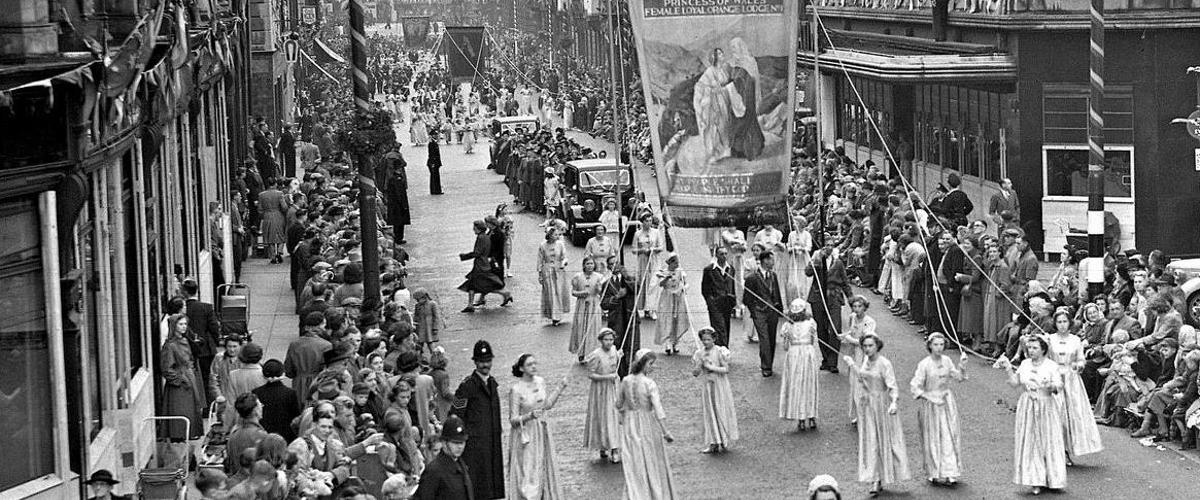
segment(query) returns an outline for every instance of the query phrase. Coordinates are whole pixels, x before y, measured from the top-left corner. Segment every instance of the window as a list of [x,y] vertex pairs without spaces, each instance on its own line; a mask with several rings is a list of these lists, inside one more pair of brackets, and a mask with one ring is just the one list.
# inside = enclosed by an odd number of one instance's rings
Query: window
[[52,409],[52,387],[40,243],[40,224],[33,199],[0,203],[0,289],[8,291],[0,296],[0,349],[0,425],[0,447],[4,452],[0,457],[0,491],[55,472],[54,420]]
[[915,89],[916,120],[914,134],[917,143],[914,149],[916,159],[945,169],[957,171],[966,176],[979,177],[988,181],[999,182],[1004,175],[1003,154],[1004,143],[1002,139],[1003,126],[1001,112],[1003,93],[946,85],[918,85]]
[[[1085,146],[1045,146],[1043,152],[1045,195],[1052,197],[1085,197],[1089,194],[1087,185],[1089,152]],[[1104,185],[1106,199],[1126,200],[1133,201],[1133,187],[1132,183],[1134,163],[1133,147],[1106,147]]]

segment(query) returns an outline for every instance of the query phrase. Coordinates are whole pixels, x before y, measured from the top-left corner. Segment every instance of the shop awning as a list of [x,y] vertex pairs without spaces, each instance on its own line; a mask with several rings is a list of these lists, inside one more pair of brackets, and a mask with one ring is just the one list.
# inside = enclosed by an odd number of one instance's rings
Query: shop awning
[[319,39],[314,39],[314,55],[319,60],[327,60],[341,64],[345,64],[346,60],[329,47]]
[[91,71],[89,67],[95,60],[80,60],[76,59],[51,63],[33,64],[10,68],[0,69],[0,92],[9,92],[23,88],[38,87],[48,87],[56,81],[76,85],[80,85],[85,72]]
[[[884,54],[848,49],[824,50],[819,56],[823,73],[841,72],[843,67],[850,74],[888,81],[929,82],[990,82],[1015,80],[1017,75],[1016,57],[1003,53],[980,54]],[[812,52],[799,54],[799,60],[810,65],[814,62]]]

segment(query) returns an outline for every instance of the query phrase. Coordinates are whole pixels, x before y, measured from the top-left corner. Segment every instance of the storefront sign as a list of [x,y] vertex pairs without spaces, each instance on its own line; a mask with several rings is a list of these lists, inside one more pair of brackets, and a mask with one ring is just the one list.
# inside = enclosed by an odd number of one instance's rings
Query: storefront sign
[[786,193],[792,143],[792,123],[798,99],[807,100],[798,84],[795,63],[799,2],[791,0],[632,0],[629,6],[637,44],[645,97],[658,173],[657,180],[672,224],[682,227],[739,226],[787,222]]
[[1194,167],[1196,171],[1200,171],[1200,148],[1196,148],[1194,152]]

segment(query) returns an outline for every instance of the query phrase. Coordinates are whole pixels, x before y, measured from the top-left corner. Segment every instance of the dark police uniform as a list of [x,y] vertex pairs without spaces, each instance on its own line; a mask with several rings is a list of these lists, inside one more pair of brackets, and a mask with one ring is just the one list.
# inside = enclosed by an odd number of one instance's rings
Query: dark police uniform
[[[469,438],[461,460],[466,463],[476,497],[483,499],[505,498],[505,481],[501,441],[502,433],[498,385],[493,376],[486,381],[472,371],[460,384],[455,393],[455,401],[451,410],[452,414],[462,418]],[[478,341],[475,346],[472,359],[491,359],[495,356],[487,341]]]
[[462,460],[455,460],[443,450],[424,470],[421,475],[418,487],[413,498],[417,500],[471,500],[475,498],[469,473],[470,469]]

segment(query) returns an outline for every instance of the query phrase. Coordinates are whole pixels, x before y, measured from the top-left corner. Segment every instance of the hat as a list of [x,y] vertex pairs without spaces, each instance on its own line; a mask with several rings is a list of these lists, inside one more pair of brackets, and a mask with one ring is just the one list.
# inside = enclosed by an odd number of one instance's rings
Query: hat
[[1021,236],[1021,230],[1016,228],[1008,228],[1003,231],[1001,235],[1009,236],[1009,235],[1018,237]]
[[399,356],[396,362],[397,371],[402,373],[414,371],[420,367],[420,355],[413,351],[404,351]]
[[808,491],[809,495],[811,495],[821,488],[826,486],[830,487],[836,491],[839,487],[836,479],[829,475],[823,474],[815,477],[809,482]]
[[340,361],[347,360],[351,358],[353,354],[353,347],[351,343],[343,341],[334,344],[332,348],[324,353],[324,365],[330,365]]
[[494,357],[494,353],[492,348],[488,342],[484,340],[478,340],[474,346],[472,360],[477,361],[491,361]]
[[555,167],[546,167],[542,170],[547,174],[555,174],[556,172],[554,168]]
[[805,312],[807,309],[807,301],[799,298],[797,298],[790,303],[788,312],[791,314],[797,314]]
[[111,472],[105,469],[100,469],[91,474],[90,478],[84,484],[102,483],[106,483],[110,485],[118,484],[121,481],[115,480]]
[[343,266],[347,265],[351,263],[350,259],[346,258],[344,258],[339,260],[334,263],[335,266]]
[[455,415],[449,415],[443,425],[441,433],[441,438],[446,441],[461,442],[465,442],[468,436],[463,422],[461,418]]
[[361,298],[351,296],[345,297],[341,300],[339,305],[344,306],[361,307],[363,302]]
[[263,348],[256,343],[250,342],[241,347],[238,353],[238,361],[245,364],[256,364],[262,360],[263,356]]
[[332,268],[332,265],[325,261],[321,261],[316,263],[312,266],[312,270],[318,272],[324,271]]

